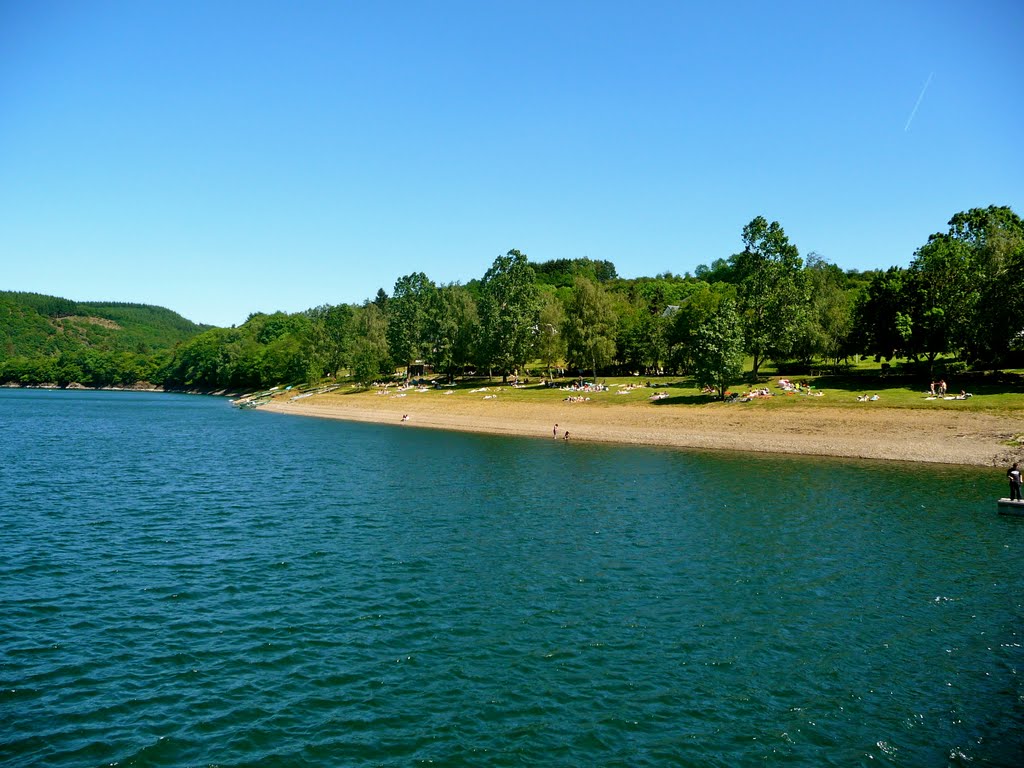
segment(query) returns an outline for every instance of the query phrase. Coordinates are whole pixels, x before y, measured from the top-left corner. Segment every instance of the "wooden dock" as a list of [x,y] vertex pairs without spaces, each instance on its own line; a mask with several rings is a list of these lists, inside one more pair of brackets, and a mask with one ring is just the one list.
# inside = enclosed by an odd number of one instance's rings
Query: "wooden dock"
[[1001,515],[1006,515],[1024,517],[1024,501],[1018,500],[1012,500],[1006,497],[998,499],[998,513]]

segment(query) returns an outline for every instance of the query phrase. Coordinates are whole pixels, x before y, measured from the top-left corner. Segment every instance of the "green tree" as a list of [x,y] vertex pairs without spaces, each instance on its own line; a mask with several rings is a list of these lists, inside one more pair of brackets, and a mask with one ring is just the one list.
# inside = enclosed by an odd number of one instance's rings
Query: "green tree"
[[912,299],[912,303],[905,308],[910,312],[914,324],[912,337],[911,352],[924,354],[932,367],[937,356],[953,349],[961,350],[971,345],[976,329],[977,307],[982,279],[977,263],[966,243],[949,235],[937,234],[931,236],[927,244],[918,249],[908,271],[909,281],[913,288],[903,300]]
[[[181,386],[193,389],[215,390],[227,386],[230,379],[226,349],[229,333],[227,329],[214,328],[207,331],[180,345],[175,351],[169,374],[169,379],[172,386]],[[84,354],[77,362],[87,376],[95,369],[95,361]]]
[[233,391],[250,391],[263,387],[263,355],[266,347],[256,340],[253,330],[247,326],[226,331],[223,337],[224,357],[224,366],[229,372],[225,386]]
[[92,344],[106,344],[114,351],[139,351],[140,347],[156,349],[167,349],[201,332],[203,328],[164,308],[139,304],[79,302],[38,294],[0,291],[0,339],[3,343],[0,353],[4,353],[9,342],[13,347],[9,354],[36,354],[49,336],[54,336],[59,329],[73,333],[59,342],[71,348]]
[[572,285],[576,277],[586,277],[596,282],[603,283],[613,280],[617,277],[616,268],[612,262],[604,260],[594,260],[585,257],[576,259],[558,259],[540,263],[534,263],[530,265],[534,270],[537,283],[556,287],[567,287]]
[[385,367],[390,357],[387,342],[387,320],[384,314],[375,303],[368,303],[355,311],[353,319],[354,337],[352,352],[352,366],[353,376],[360,385],[369,386],[385,372]]
[[1003,274],[1024,243],[1024,221],[1008,206],[990,206],[986,208],[975,208],[956,214],[950,219],[948,235],[966,245],[972,252],[982,272],[990,279]]
[[622,281],[616,286],[617,292],[624,294],[631,303],[645,305],[651,314],[660,316],[671,306],[679,306],[703,281],[673,275],[669,272],[652,278],[642,277],[627,281]]
[[23,357],[15,357],[5,360],[0,380],[8,381],[28,386],[34,386],[51,383],[58,383],[60,379],[59,365],[54,358],[44,357],[27,358]]
[[503,256],[497,257],[481,282],[479,304],[483,345],[482,352],[488,366],[500,370],[504,382],[510,372],[524,366],[530,355],[539,318],[539,292],[534,280],[534,273],[525,255],[513,249]]
[[293,332],[279,336],[267,344],[261,356],[260,365],[261,386],[267,387],[279,384],[302,382],[309,379],[311,374],[309,347],[305,342],[303,331],[308,331],[308,327],[304,328],[299,327]]
[[575,367],[587,366],[591,368],[596,383],[598,367],[607,366],[615,356],[615,318],[610,297],[605,289],[599,284],[586,278],[578,277],[574,283],[573,294],[566,308],[566,317],[563,326],[568,358]]
[[949,237],[963,244],[970,251],[975,268],[981,276],[977,309],[973,324],[974,334],[968,339],[965,352],[969,360],[1002,361],[1011,349],[1018,347],[1024,339],[1024,298],[1019,286],[1024,265],[1024,222],[1011,208],[1004,206],[990,206],[986,208],[976,208],[954,215],[949,222]]
[[563,326],[565,319],[565,311],[563,303],[554,293],[546,291],[543,295],[536,332],[536,353],[545,367],[548,376],[550,379],[552,367],[564,359],[566,354],[565,336],[560,330]]
[[693,374],[698,387],[714,387],[718,392],[719,399],[724,400],[729,385],[741,379],[743,372],[744,348],[744,335],[741,320],[732,299],[724,299],[711,315],[703,319],[694,331],[693,354]]
[[721,258],[718,258],[711,263],[710,267],[702,264],[697,266],[694,273],[697,278],[709,284],[720,283],[736,283],[739,279],[732,261]]
[[744,250],[732,258],[738,289],[738,308],[744,323],[746,351],[753,357],[752,374],[756,379],[761,364],[767,358],[784,358],[791,353],[796,331],[802,321],[801,315],[806,306],[806,294],[802,273],[802,263],[797,248],[791,244],[777,221],[769,223],[759,215],[743,228]]
[[719,283],[715,287],[699,281],[694,291],[666,317],[666,342],[669,363],[675,370],[692,371],[694,363],[694,354],[697,330],[718,312],[719,306],[724,299],[729,298],[734,300],[734,288],[727,284]]
[[847,278],[840,268],[826,261],[817,254],[811,253],[805,260],[804,273],[809,296],[807,311],[803,316],[794,339],[793,354],[804,363],[810,365],[815,358],[827,359],[837,363],[843,356],[852,324],[852,297],[845,289]]
[[63,387],[73,383],[81,383],[84,377],[82,369],[71,360],[66,360],[62,359],[58,366],[56,382]]
[[402,276],[396,281],[393,293],[388,303],[388,316],[387,335],[389,347],[395,363],[405,367],[408,380],[411,364],[424,357],[428,345],[427,330],[428,315],[436,288],[423,272]]
[[354,310],[350,305],[341,304],[333,306],[327,305],[316,308],[309,313],[313,321],[312,330],[313,357],[323,361],[324,368],[335,377],[345,368],[349,368],[350,349],[352,341],[352,325]]
[[253,336],[258,343],[266,345],[286,335],[295,331],[304,324],[304,317],[297,315],[292,315],[279,311],[271,314],[259,313],[252,313],[243,325],[244,330]]
[[980,303],[979,324],[981,330],[978,348],[972,357],[998,363],[1008,361],[1010,353],[1019,353],[1024,347],[1024,292],[1020,288],[1021,277],[1024,273],[1024,243],[1014,252],[1007,255],[1002,271],[995,277],[986,282]]
[[447,375],[449,383],[453,382],[457,371],[462,369],[472,360],[476,338],[479,332],[479,319],[475,301],[464,287],[455,284],[440,287],[433,295],[432,302],[428,315],[426,326],[430,349],[428,358],[436,371],[443,372]]
[[899,267],[892,267],[885,272],[876,275],[855,301],[853,329],[850,342],[858,352],[872,355],[877,359],[890,359],[909,350],[912,333],[912,321],[908,309],[911,304],[909,282],[907,271]]
[[638,298],[631,302],[623,301],[617,314],[618,324],[616,335],[616,356],[620,364],[626,366],[631,372],[643,372],[659,369],[667,354],[666,343],[666,327],[669,321],[650,304],[642,298]]

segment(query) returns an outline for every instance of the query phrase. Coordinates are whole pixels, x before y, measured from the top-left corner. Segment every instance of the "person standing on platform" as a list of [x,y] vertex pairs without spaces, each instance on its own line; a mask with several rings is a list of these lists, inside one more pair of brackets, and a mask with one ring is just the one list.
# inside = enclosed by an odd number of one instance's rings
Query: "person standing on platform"
[[1007,476],[1010,486],[1010,500],[1022,501],[1021,492],[1021,483],[1022,479],[1020,469],[1015,461],[1007,472]]

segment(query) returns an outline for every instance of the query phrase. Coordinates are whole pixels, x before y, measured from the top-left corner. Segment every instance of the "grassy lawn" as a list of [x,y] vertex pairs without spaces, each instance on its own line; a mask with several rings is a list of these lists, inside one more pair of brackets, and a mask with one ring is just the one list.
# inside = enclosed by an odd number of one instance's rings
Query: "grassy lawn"
[[[918,382],[894,375],[883,376],[873,371],[855,371],[840,376],[832,375],[782,377],[808,384],[822,396],[787,394],[776,385],[780,377],[768,370],[757,387],[767,387],[774,396],[722,405],[732,408],[846,407],[883,408],[913,408],[1004,412],[1024,411],[1024,377],[1018,372],[999,376],[961,375],[962,381],[950,381],[947,396],[958,395],[961,388],[974,395],[966,400],[926,400],[927,382]],[[685,377],[599,376],[599,382],[608,387],[608,391],[594,392],[573,391],[560,388],[570,385],[575,379],[557,379],[552,387],[541,386],[534,377],[527,386],[514,387],[501,383],[500,378],[479,377],[457,382],[448,396],[433,388],[425,393],[414,393],[418,397],[482,398],[493,394],[508,402],[560,402],[571,396],[589,397],[588,407],[607,407],[626,404],[649,404],[655,407],[678,405],[704,405],[718,402],[715,398],[701,393],[692,380]],[[742,383],[731,387],[729,391],[744,396],[753,385]],[[357,396],[374,397],[375,390],[346,389],[347,393]],[[878,395],[879,400],[871,402],[857,402],[857,396]],[[665,393],[664,399],[651,400],[654,393]]]

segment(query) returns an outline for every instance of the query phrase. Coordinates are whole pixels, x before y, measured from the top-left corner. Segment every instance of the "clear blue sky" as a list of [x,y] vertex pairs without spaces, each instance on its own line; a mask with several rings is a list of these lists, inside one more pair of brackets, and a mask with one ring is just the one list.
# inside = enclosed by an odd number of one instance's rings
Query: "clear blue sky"
[[758,214],[779,222],[803,255],[813,250],[846,269],[908,265],[915,249],[960,210],[998,203],[1024,215],[1024,2],[732,2],[715,11],[707,3],[539,2],[68,2],[0,0],[0,287],[88,300],[136,301],[167,306],[200,323],[241,324],[251,311],[298,311],[324,303],[361,302],[405,274],[421,270],[437,283],[480,278],[497,255],[516,247],[535,261],[586,256],[614,261],[622,277],[687,272],[739,250],[741,228]]

